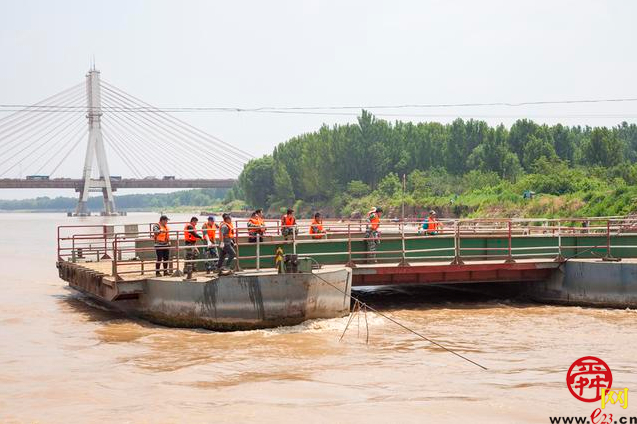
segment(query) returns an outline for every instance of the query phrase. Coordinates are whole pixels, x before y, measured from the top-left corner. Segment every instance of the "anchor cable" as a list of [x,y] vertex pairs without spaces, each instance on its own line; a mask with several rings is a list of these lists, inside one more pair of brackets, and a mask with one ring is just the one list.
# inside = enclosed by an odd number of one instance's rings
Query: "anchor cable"
[[489,370],[486,367],[470,359],[439,343],[410,328],[393,318],[381,312],[355,297],[334,285],[328,281],[316,274],[312,273],[313,276],[321,280],[336,290],[358,303],[360,307],[366,308],[407,331],[432,344],[458,357],[479,367],[484,370]]

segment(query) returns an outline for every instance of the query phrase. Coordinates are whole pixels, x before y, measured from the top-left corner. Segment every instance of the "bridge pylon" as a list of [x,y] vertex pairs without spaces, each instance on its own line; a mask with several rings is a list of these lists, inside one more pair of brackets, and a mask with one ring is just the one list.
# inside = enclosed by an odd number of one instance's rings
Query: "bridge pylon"
[[[102,111],[101,106],[100,72],[93,67],[89,71],[86,76],[87,112],[87,117],[89,129],[86,153],[83,172],[83,185],[80,192],[80,197],[76,208],[75,215],[80,216],[85,216],[90,214],[87,204],[90,192],[101,191],[103,196],[103,214],[108,216],[117,215],[115,206],[108,165],[102,133],[101,122]],[[96,158],[99,172],[99,179],[91,179],[93,164]]]

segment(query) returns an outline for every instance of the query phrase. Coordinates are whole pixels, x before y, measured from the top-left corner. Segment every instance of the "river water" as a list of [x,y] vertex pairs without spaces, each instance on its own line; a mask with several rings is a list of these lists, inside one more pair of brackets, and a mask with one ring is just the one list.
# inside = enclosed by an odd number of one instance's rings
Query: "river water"
[[[57,276],[55,265],[55,226],[81,220],[59,214],[0,214],[1,241],[0,342],[0,423],[26,422],[53,423],[87,422],[175,423],[190,422],[547,422],[550,415],[589,415],[599,405],[580,402],[569,393],[565,383],[566,370],[575,359],[590,355],[602,358],[613,370],[614,386],[637,391],[637,311],[537,305],[458,290],[388,289],[359,293],[369,302],[414,329],[488,367],[487,372],[412,335],[381,318],[368,313],[369,345],[365,341],[364,317],[355,319],[340,343],[347,318],[308,322],[294,327],[269,330],[227,333],[161,327],[97,307],[72,291]],[[107,221],[151,222],[157,218],[152,214],[138,214],[120,218],[87,217],[81,222],[100,223]],[[610,412],[620,415],[637,415],[637,404],[629,403],[628,410],[612,404]]]

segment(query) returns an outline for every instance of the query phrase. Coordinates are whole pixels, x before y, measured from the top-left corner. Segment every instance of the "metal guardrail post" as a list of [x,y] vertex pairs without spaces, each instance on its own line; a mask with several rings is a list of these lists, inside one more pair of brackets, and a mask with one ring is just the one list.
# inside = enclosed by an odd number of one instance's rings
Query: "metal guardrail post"
[[71,260],[74,264],[76,261],[76,257],[75,240],[75,235],[73,235],[72,238],[72,243],[71,256]]
[[261,234],[259,233],[257,233],[256,242],[256,270],[259,271],[260,271],[260,244]]
[[349,223],[347,224],[348,244],[348,261],[346,264],[346,266],[351,268],[356,267],[356,266],[352,258],[352,249],[351,228],[351,224]]
[[456,220],[454,223],[454,258],[451,264],[454,265],[463,265],[464,263],[461,258],[460,255],[460,221]]
[[177,231],[176,234],[176,267],[174,273],[173,271],[173,276],[175,277],[179,277],[183,276],[183,273],[180,268],[180,257],[179,259],[180,253],[180,242],[179,231]]
[[120,281],[123,279],[119,276],[118,271],[118,241],[117,234],[114,235],[113,246],[112,271],[113,279],[114,277],[115,281]]
[[602,259],[605,260],[612,260],[614,259],[611,253],[611,241],[610,224],[610,220],[611,219],[607,220],[606,233],[607,237],[606,250],[606,256]]
[[239,234],[239,229],[237,228],[235,232],[234,238],[236,249],[235,267],[235,271],[241,271],[240,262],[240,255]]
[[558,254],[556,258],[553,260],[556,262],[562,262],[565,260],[562,251],[561,230],[562,232],[561,220],[557,220],[558,229],[557,227],[558,247]]
[[401,252],[401,260],[399,264],[399,266],[409,266],[409,264],[406,260],[406,255],[405,234],[405,227],[404,229],[405,224],[404,221],[399,224],[401,227],[401,243],[402,247]]
[[508,245],[507,258],[504,263],[515,263],[515,260],[513,259],[512,250],[512,223],[510,219],[507,224],[508,224]]
[[107,227],[106,225],[103,225],[103,229],[104,247],[104,253],[102,257],[100,258],[104,260],[111,259],[109,255],[108,256],[107,240],[108,236]]
[[297,226],[295,224],[292,228],[293,232],[292,231],[293,243],[293,254],[295,255],[297,254],[296,235]]

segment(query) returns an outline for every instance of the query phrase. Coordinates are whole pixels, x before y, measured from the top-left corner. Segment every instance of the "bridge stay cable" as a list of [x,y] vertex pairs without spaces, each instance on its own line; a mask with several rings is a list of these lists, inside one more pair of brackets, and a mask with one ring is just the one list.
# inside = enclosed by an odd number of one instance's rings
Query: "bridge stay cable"
[[[199,146],[196,140],[189,138],[183,133],[168,125],[157,117],[130,113],[132,114],[118,114],[113,116],[119,118],[123,116],[128,118],[129,120],[138,119],[142,119],[147,122],[139,122],[151,130],[156,131],[160,131],[164,134],[169,137],[171,141],[179,141],[174,139],[177,138],[185,142],[184,147],[190,150]],[[217,165],[222,168],[227,172],[238,174],[242,168],[234,163],[218,163]],[[121,104],[111,97],[107,93],[104,97],[110,100],[116,102],[116,104]]]
[[[136,102],[142,106],[148,109],[147,113],[157,114],[188,132],[201,138],[207,139],[219,147],[226,148],[230,145],[221,139],[195,127],[182,120],[175,117],[168,113],[162,111],[161,109],[151,105],[136,97],[129,94],[115,86],[103,80],[101,81],[104,88],[115,92],[124,97]],[[237,154],[245,161],[255,158],[253,155],[243,150],[233,146]]]
[[[136,116],[145,116],[149,118],[155,119],[156,125],[172,128],[180,133],[182,138],[187,136],[187,134],[191,134],[190,139],[193,139],[195,143],[208,145],[215,151],[222,149],[236,161],[241,165],[252,158],[247,157],[239,150],[234,147],[230,148],[228,144],[207,138],[195,133],[181,123],[181,121],[177,120],[168,114],[162,113],[158,113],[145,107],[145,111],[127,112],[124,113]],[[131,98],[104,87],[104,92],[109,94],[109,92],[128,104],[139,105],[139,103],[135,103]],[[236,164],[237,169],[240,173],[241,166]],[[118,113],[112,116],[118,116],[122,114]],[[196,137],[194,140],[192,136]]]
[[[82,116],[73,118],[69,124],[67,121],[54,127],[40,137],[38,139],[26,144],[23,148],[1,162],[0,163],[0,167],[5,165],[11,161],[16,157],[29,150],[37,151],[54,139],[71,126],[81,120]],[[0,172],[0,177],[3,176],[22,162],[29,154],[28,152],[27,155],[2,172]],[[36,145],[35,142],[44,139],[42,143]],[[51,135],[49,138],[43,138],[49,135]]]
[[[71,135],[66,135],[66,142],[62,145],[57,148],[55,152],[51,155],[48,151],[44,151],[40,156],[32,162],[37,163],[48,153],[49,153],[49,158],[44,161],[33,174],[38,175],[50,164],[53,163],[60,154],[65,152],[70,145],[74,147],[79,143],[75,142],[80,134],[86,134],[87,131],[84,125],[82,125],[78,127],[78,131],[76,131]],[[51,176],[53,173],[48,173],[47,175]]]
[[21,134],[12,140],[2,138],[6,143],[2,151],[2,155],[6,157],[11,154],[14,150],[29,144],[33,144],[49,134],[57,128],[66,124],[82,118],[81,113],[76,115],[69,115],[57,117],[51,121],[45,122],[41,121],[33,123]]
[[104,126],[102,129],[103,133],[103,137],[106,144],[109,148],[115,152],[122,162],[126,165],[128,169],[133,175],[139,179],[143,178],[142,175],[138,172],[137,168],[128,158],[124,153],[121,146],[113,139]]
[[122,155],[127,160],[129,165],[137,170],[137,174],[141,178],[152,175],[154,171],[149,166],[146,160],[144,160],[144,154],[140,147],[138,148],[137,143],[129,137],[129,135],[125,131],[120,134],[116,128],[106,124],[103,129],[108,136],[110,145],[117,147]]
[[0,127],[4,125],[7,122],[11,121],[11,117],[20,117],[24,115],[24,112],[30,112],[30,108],[48,103],[52,105],[57,104],[53,100],[57,100],[57,96],[63,96],[68,93],[79,88],[83,87],[85,85],[84,81],[77,84],[59,92],[52,95],[36,103],[24,107],[7,116],[0,118]]
[[[83,124],[82,120],[79,120],[79,125],[75,125],[72,130],[65,134],[60,134],[59,138],[54,138],[50,140],[57,140],[51,147],[48,147],[49,142],[33,153],[34,155],[39,150],[41,151],[39,155],[32,160],[29,159],[34,166],[39,163],[45,157],[45,165],[55,157],[61,151],[72,142],[85,126]],[[33,173],[38,174],[41,170],[42,166]],[[67,127],[71,129],[71,126]]]
[[54,175],[55,173],[58,169],[68,158],[78,145],[81,142],[86,139],[86,138],[88,134],[88,129],[85,129],[82,134],[78,139],[74,145],[70,148],[64,156],[56,165],[51,171],[49,175]]
[[[124,144],[128,147],[132,147],[135,154],[134,160],[139,163],[145,165],[146,172],[150,175],[158,171],[154,168],[147,165],[153,160],[157,162],[154,158],[158,157],[159,151],[158,147],[168,150],[172,156],[172,160],[167,161],[172,165],[171,168],[177,170],[177,174],[184,175],[191,173],[201,177],[202,175],[197,168],[193,169],[182,168],[180,165],[188,162],[188,156],[179,150],[171,151],[173,147],[166,141],[151,134],[144,133],[142,129],[135,126],[117,117],[110,116],[104,119],[105,127],[113,129],[119,136],[127,141]],[[154,140],[157,145],[149,145],[149,140]]]
[[[192,140],[186,139],[178,133],[174,132],[171,128],[166,129],[162,123],[162,122],[152,120],[147,117],[134,114],[118,114],[109,117],[112,119],[125,119],[136,124],[135,128],[140,129],[142,125],[153,132],[160,132],[164,135],[158,135],[158,138],[166,137],[166,141],[176,143],[188,151],[192,151],[196,149],[197,143]],[[219,161],[213,165],[217,167],[221,168],[227,172],[234,174],[238,174],[241,170],[234,164],[226,164]],[[186,162],[193,161],[192,155],[187,154]],[[199,159],[199,152],[196,153],[197,157],[193,159]],[[107,95],[105,98],[110,99]]]
[[[142,127],[142,123],[135,121],[124,115],[118,114],[117,116],[111,115],[105,120],[107,123],[116,124],[132,135],[142,143],[149,152],[156,152],[159,146],[167,150],[179,160],[170,162],[174,169],[178,170],[178,174],[186,175],[193,172],[201,177],[205,176],[199,170],[199,168],[184,168],[177,165],[192,162],[192,157],[180,149],[178,149],[162,136],[157,134]],[[152,139],[157,145],[146,146]],[[145,155],[143,160],[147,161],[153,155]],[[150,130],[155,130],[151,126]]]
[[[41,128],[56,122],[61,119],[66,119],[70,114],[58,113],[52,113],[42,117],[35,114],[31,114],[27,113],[24,120],[20,121],[1,130],[0,138],[7,143],[12,143],[26,139],[27,134],[31,134]],[[75,97],[68,100],[70,101],[77,102],[81,99],[80,95]],[[69,116],[82,116],[83,114],[80,110],[75,113]]]
[[[117,139],[122,146],[120,150],[124,153],[129,151],[133,155],[127,156],[131,162],[143,169],[147,176],[153,176],[158,170],[150,165],[152,160],[162,163],[165,158],[159,161],[155,160],[159,151],[158,146],[149,147],[146,143],[148,138],[133,131],[129,128],[124,126],[127,124],[111,119],[104,119],[105,124],[105,128],[110,128],[114,134],[113,137]],[[183,162],[183,158],[179,155],[174,155],[171,160],[167,161],[171,172],[176,172],[177,175],[182,175],[183,171],[179,164]],[[165,149],[171,147],[160,140],[158,145]],[[194,175],[199,175],[196,171]]]
[[[45,122],[51,120],[50,116],[63,116],[67,113],[57,110],[58,111],[44,112],[22,112],[14,119],[0,124],[0,135],[4,135],[4,137],[8,137],[13,133],[7,134],[6,133],[17,128],[19,129],[27,126],[27,127],[36,122]],[[63,102],[66,104],[80,104],[83,97],[81,91],[69,93],[59,102]],[[73,113],[81,114],[83,112],[79,109]]]

